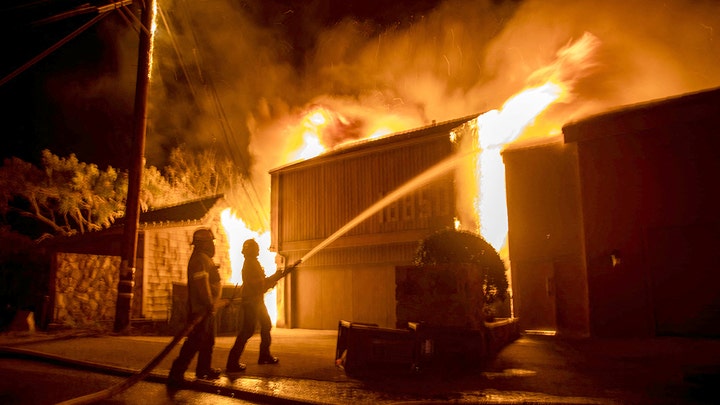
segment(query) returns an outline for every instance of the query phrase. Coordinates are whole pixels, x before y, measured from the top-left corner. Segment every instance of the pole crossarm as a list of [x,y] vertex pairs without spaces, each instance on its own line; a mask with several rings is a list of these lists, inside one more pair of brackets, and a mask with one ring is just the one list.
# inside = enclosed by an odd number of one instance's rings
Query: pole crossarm
[[79,15],[97,12],[98,14],[102,14],[132,4],[133,0],[120,0],[106,5],[98,6],[83,5],[72,10],[65,12],[33,22],[32,25],[36,26],[58,21]]
[[98,15],[62,39],[9,74],[0,80],[0,86],[5,84],[71,40],[108,15],[107,12],[132,4],[132,0],[121,0],[104,6],[96,7],[86,6],[64,13],[35,22],[33,25],[37,25],[70,17],[76,15],[98,11]]

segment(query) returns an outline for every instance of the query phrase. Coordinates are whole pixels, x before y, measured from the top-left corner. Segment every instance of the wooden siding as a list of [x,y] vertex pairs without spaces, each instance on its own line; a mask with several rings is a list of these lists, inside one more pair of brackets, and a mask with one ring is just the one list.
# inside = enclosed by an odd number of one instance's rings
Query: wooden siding
[[720,255],[716,247],[720,244],[720,198],[714,190],[720,168],[720,88],[700,93],[625,108],[566,125],[563,130],[565,144],[550,144],[506,151],[509,240],[515,309],[522,327],[558,327],[558,333],[577,332],[598,337],[644,337],[656,335],[720,336],[720,294],[717,286]]
[[[276,245],[279,251],[286,251],[286,244],[307,241],[322,241],[379,200],[451,153],[451,144],[447,139],[435,138],[432,142],[409,144],[398,148],[354,155],[344,159],[336,159],[320,165],[309,165],[302,168],[275,174],[273,188],[276,193],[277,230]],[[347,232],[347,237],[434,228],[439,223],[446,224],[454,216],[452,176],[448,175],[402,197]]]
[[[158,320],[169,319],[171,315],[173,283],[186,284],[187,263],[192,252],[192,234],[200,225],[185,226],[146,228],[144,232],[145,238],[145,251],[143,281],[144,286],[143,309],[143,314],[145,318]],[[214,260],[220,267],[221,277],[226,284],[229,280],[231,275],[231,270],[227,239],[220,223],[219,224],[219,214],[210,216],[213,220],[210,226],[216,236],[216,253]]]
[[292,287],[294,299],[292,309],[293,327],[308,329],[336,329],[339,320],[351,320],[372,323],[385,326],[394,326],[396,322],[395,305],[395,264],[375,265],[362,263],[348,266],[338,266],[322,268],[314,267],[303,267],[293,274]]
[[187,263],[192,250],[189,242],[194,228],[185,227],[183,228],[164,228],[145,231],[145,248],[144,295],[144,302],[143,315],[149,319],[168,319],[172,301],[172,282],[185,282],[186,276]]
[[[452,225],[456,214],[454,174],[450,171],[393,201],[348,231],[335,241],[309,258],[281,284],[279,319],[282,326],[316,329],[335,329],[340,319],[375,323],[385,327],[396,327],[395,267],[410,265],[420,241],[433,232]],[[447,158],[455,152],[456,145],[451,141],[447,126],[434,132],[426,130],[420,136],[402,136],[399,141],[366,142],[359,147],[319,157],[271,172],[272,208],[271,224],[272,246],[289,263],[293,263],[377,202],[409,181]]]

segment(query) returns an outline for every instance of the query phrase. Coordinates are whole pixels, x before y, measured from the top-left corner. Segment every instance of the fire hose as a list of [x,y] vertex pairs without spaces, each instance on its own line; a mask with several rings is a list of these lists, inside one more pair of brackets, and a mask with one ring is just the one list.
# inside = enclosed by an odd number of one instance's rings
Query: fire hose
[[[191,332],[194,328],[215,310],[223,307],[236,299],[235,296],[238,285],[236,284],[230,299],[220,306],[212,308],[206,312],[195,317],[186,324],[173,338],[160,353],[159,353],[138,372],[125,380],[113,386],[101,391],[57,403],[57,405],[73,405],[90,404],[110,398],[126,390],[149,375],[149,374],[174,348],[179,342]],[[303,260],[298,260],[290,267],[267,278],[266,281],[273,285],[286,276],[300,264]]]

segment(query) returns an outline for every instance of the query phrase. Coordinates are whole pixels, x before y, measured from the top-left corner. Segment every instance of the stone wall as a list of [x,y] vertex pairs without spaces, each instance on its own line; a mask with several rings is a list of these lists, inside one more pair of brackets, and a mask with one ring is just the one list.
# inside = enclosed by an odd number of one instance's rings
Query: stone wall
[[118,277],[121,259],[117,256],[90,255],[70,253],[57,253],[56,260],[57,266],[55,286],[55,297],[53,321],[63,325],[75,327],[97,326],[104,323],[111,323],[114,319],[117,294]]

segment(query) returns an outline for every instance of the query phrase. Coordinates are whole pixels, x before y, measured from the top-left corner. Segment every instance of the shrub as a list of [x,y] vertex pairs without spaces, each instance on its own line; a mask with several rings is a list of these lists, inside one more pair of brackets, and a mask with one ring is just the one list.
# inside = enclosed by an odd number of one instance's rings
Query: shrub
[[505,300],[508,288],[508,283],[504,263],[494,248],[479,235],[471,232],[448,229],[434,233],[421,241],[415,256],[415,265],[420,267],[429,265],[452,264],[459,264],[463,263],[475,265],[483,273],[483,285],[484,299],[487,304],[493,303],[497,300]]

